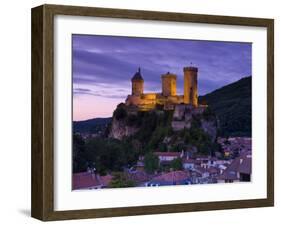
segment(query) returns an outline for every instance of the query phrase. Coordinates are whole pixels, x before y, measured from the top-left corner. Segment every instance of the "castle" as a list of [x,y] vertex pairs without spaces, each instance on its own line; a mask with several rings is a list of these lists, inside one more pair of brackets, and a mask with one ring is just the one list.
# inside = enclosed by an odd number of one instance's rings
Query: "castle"
[[182,104],[188,104],[197,107],[198,105],[198,93],[197,78],[198,68],[196,67],[191,66],[183,68],[184,76],[184,95],[177,95],[177,75],[173,74],[169,72],[161,76],[162,80],[162,93],[144,93],[144,80],[141,74],[140,68],[131,79],[132,85],[132,93],[127,98],[125,104],[128,106],[136,106],[139,110],[144,111],[148,111],[153,109],[158,106],[162,106],[166,110],[173,110],[175,107],[175,105]]

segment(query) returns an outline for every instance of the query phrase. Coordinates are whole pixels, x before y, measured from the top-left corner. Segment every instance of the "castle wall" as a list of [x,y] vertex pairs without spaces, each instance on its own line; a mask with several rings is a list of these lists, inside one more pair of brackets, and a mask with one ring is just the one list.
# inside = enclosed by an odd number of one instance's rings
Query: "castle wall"
[[178,104],[182,103],[182,99],[181,96],[176,96],[178,95],[174,96],[168,96],[167,99],[169,102]]
[[132,95],[128,95],[128,96],[125,103],[127,105],[139,105],[141,102],[141,98],[139,94],[138,96]]
[[146,93],[148,94],[134,95],[129,95],[126,100],[126,105],[128,106],[133,105],[138,106],[139,110],[146,111],[154,109],[156,105],[156,93]]
[[146,93],[142,95],[142,99],[147,100],[151,100],[155,101],[156,99],[156,93]]
[[[192,120],[194,115],[202,115],[206,108],[206,106],[202,106],[196,107],[190,104],[184,104],[180,105],[176,105],[174,109],[172,125],[173,130],[177,131],[181,130],[185,128],[189,129],[191,126]],[[205,120],[201,117],[200,121],[201,121],[202,126],[201,124],[202,129],[206,132],[214,139],[216,135],[216,126],[217,126],[215,118],[209,122],[210,121]]]

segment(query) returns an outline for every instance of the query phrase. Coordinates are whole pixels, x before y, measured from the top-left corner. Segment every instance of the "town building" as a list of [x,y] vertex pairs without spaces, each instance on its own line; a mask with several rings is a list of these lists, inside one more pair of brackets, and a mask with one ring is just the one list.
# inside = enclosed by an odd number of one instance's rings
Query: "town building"
[[158,156],[160,163],[165,162],[169,162],[173,161],[173,160],[178,158],[182,158],[184,154],[183,152],[154,152],[155,155]]
[[98,189],[106,187],[108,187],[109,184],[112,179],[112,176],[110,175],[101,176],[95,173],[90,171],[85,171],[87,172],[75,173],[73,174],[72,181],[72,189],[75,190],[81,190],[86,189],[84,190],[93,189]]
[[183,160],[183,168],[187,170],[194,170],[196,166],[200,166],[201,162],[200,160],[192,159],[188,158],[190,159],[187,159]]
[[145,185],[149,187],[159,186],[172,185],[180,185],[191,184],[191,180],[190,178],[191,176],[189,172],[187,171],[177,170],[179,171],[174,171],[166,173],[164,173],[153,178],[148,182]]
[[227,183],[243,181],[243,182],[247,182],[251,181],[252,163],[252,156],[250,151],[242,152],[240,156],[235,158],[231,163],[223,172],[218,178],[218,183],[222,182]]

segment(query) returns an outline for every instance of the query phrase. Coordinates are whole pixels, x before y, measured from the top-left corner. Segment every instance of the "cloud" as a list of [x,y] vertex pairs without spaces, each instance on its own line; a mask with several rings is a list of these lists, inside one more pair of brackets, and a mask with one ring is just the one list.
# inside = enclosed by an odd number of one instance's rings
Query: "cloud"
[[74,87],[73,90],[73,94],[74,98],[75,98],[82,95],[86,95],[100,97],[114,99],[125,99],[128,94],[129,90],[127,89],[117,88],[113,85],[98,85],[100,84],[87,86],[91,88],[80,88]]
[[[169,71],[178,75],[178,90],[181,91],[183,84],[183,67],[189,65],[191,62],[199,68],[199,91],[200,95],[204,94],[243,77],[251,75],[252,71],[251,58],[251,43],[221,42],[188,40],[178,40],[147,38],[137,38],[106,36],[73,35],[73,82],[77,85],[95,85],[97,89],[103,89],[107,85],[114,86],[115,91],[118,89],[130,88],[131,85],[130,80],[140,65],[141,72],[145,81],[145,91],[161,91],[161,74],[165,73]],[[80,90],[81,95],[89,92]],[[96,91],[94,95],[99,95]],[[119,92],[115,92],[113,96]]]
[[91,90],[90,89],[80,88],[75,88],[74,91],[79,92],[90,92]]

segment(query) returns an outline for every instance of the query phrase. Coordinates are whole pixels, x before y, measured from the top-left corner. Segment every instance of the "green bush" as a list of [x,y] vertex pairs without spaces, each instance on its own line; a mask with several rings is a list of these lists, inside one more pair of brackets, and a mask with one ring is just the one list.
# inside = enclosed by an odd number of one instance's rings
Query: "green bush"
[[119,188],[130,187],[134,187],[136,185],[135,182],[127,178],[125,174],[121,172],[115,172],[114,174],[113,172],[113,177],[109,185],[110,188]]
[[170,164],[170,167],[174,170],[182,170],[183,168],[182,159],[181,158],[177,158],[177,159],[172,160]]
[[151,152],[149,152],[145,155],[144,160],[144,168],[146,172],[152,174],[150,173],[154,173],[157,169],[158,171],[159,165],[159,160],[158,156],[155,155]]

